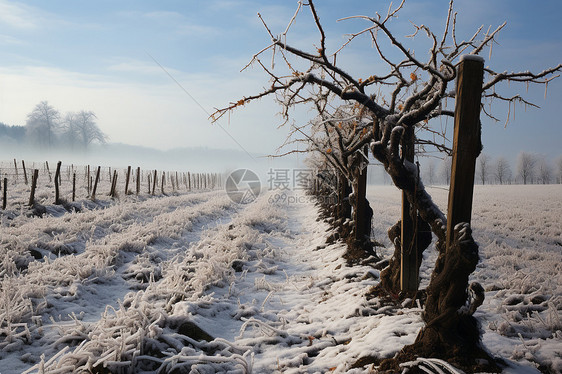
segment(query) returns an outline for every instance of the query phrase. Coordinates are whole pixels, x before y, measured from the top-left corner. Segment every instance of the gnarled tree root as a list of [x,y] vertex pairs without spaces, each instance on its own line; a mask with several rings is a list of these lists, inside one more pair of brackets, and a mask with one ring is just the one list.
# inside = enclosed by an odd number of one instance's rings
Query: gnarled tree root
[[414,360],[419,357],[442,359],[467,372],[476,372],[480,371],[497,372],[501,371],[495,359],[486,351],[481,342],[481,332],[478,321],[472,316],[478,306],[482,304],[485,292],[477,282],[468,286],[469,275],[475,270],[478,260],[478,247],[472,237],[469,224],[463,223],[455,226],[454,241],[446,251],[442,245],[430,283],[427,289],[427,299],[423,315],[425,325],[418,335],[415,342],[411,345],[404,347],[394,358],[385,360],[381,364],[379,368],[380,372],[401,372],[399,364],[405,362]]

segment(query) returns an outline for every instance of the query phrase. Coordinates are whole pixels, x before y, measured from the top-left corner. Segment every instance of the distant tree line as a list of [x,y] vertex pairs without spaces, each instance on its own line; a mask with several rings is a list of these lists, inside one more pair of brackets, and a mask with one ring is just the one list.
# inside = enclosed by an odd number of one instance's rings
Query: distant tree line
[[[522,151],[518,155],[516,163],[514,167],[503,155],[494,159],[485,153],[482,153],[477,160],[475,182],[482,185],[489,184],[541,184],[562,183],[562,154],[553,161],[541,155]],[[436,184],[449,184],[451,172],[451,160],[449,156],[438,163],[434,161],[429,161],[422,176],[425,183],[429,185]]]
[[63,115],[46,101],[40,101],[28,115],[25,126],[9,126],[0,122],[0,141],[7,143],[25,144],[47,150],[58,148],[65,148],[87,150],[90,144],[95,143],[106,143],[108,137],[101,131],[96,122],[97,118],[94,112],[83,110],[76,112],[69,112]]

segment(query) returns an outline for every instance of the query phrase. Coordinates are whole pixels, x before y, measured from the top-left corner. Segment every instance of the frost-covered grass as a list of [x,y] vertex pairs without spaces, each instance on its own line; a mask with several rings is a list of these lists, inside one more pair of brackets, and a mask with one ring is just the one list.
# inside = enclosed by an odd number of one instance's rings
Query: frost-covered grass
[[[48,214],[41,219],[12,211],[2,215],[0,250],[0,373],[55,373],[107,369],[113,372],[211,372],[368,373],[373,366],[351,367],[359,358],[389,358],[415,338],[422,325],[420,308],[404,308],[375,299],[367,300],[365,295],[378,281],[378,271],[366,266],[347,267],[341,256],[345,250],[342,244],[325,245],[327,225],[317,219],[317,208],[301,199],[299,204],[272,204],[267,193],[251,204],[239,206],[232,203],[222,191],[155,196],[123,196],[118,200],[84,204],[80,212],[60,214],[47,203]],[[473,220],[474,236],[480,247],[481,261],[473,277],[486,288],[486,300],[476,314],[485,330],[484,343],[490,351],[511,363],[506,373],[536,373],[536,365],[552,372],[561,372],[562,248],[562,186],[476,186]],[[400,194],[394,187],[375,187],[368,194],[375,213],[373,230],[376,239],[388,247],[378,251],[387,257],[393,252],[385,232],[399,217]],[[422,285],[427,283],[436,255],[429,250],[422,266]],[[446,204],[447,190],[430,188],[439,206]],[[442,364],[420,360],[417,364],[429,366]]]

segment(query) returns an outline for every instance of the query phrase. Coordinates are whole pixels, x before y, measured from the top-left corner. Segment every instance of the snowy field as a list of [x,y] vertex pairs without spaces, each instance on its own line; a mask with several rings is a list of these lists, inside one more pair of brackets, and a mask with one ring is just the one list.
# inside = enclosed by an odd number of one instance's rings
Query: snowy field
[[[72,372],[117,373],[147,372],[317,373],[372,373],[372,366],[351,368],[361,356],[391,357],[405,345],[413,342],[421,326],[420,309],[385,304],[377,299],[367,301],[365,295],[378,281],[378,271],[365,266],[347,267],[341,256],[345,249],[341,244],[325,245],[327,225],[317,221],[317,211],[306,195],[290,195],[291,201],[271,201],[272,194],[264,192],[257,201],[243,206],[232,203],[223,191],[171,192],[166,196],[128,195],[112,201],[105,195],[96,203],[84,199],[75,203],[81,211],[69,213],[53,205],[49,193],[37,191],[48,212],[43,218],[27,215],[26,209],[13,206],[1,214],[0,265],[0,373],[68,373]],[[509,363],[505,373],[562,372],[562,185],[539,186],[476,186],[473,218],[474,237],[480,246],[481,261],[473,277],[486,288],[486,300],[476,313],[485,332],[484,343],[493,354],[502,357]],[[399,217],[400,195],[394,187],[373,187],[368,194],[374,211],[373,234],[387,247],[378,252],[387,257],[393,252],[385,232]],[[435,260],[435,253],[428,250],[422,268],[422,284],[426,284]],[[429,188],[439,206],[446,204],[447,192],[444,188]],[[22,188],[22,202],[28,192]]]

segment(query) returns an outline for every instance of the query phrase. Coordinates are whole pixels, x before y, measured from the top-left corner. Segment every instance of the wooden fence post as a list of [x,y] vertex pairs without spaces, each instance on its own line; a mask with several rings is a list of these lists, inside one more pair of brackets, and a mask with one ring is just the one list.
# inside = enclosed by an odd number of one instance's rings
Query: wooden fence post
[[[401,258],[400,285],[402,291],[417,291],[419,279],[419,268],[416,241],[415,223],[417,219],[417,211],[412,207],[407,198],[406,193],[402,192],[401,236]],[[414,127],[406,127],[402,140],[402,156],[406,161],[414,163]]]
[[22,160],[22,166],[24,177],[25,186],[26,185],[28,185],[28,179],[26,169],[25,162],[26,161]]
[[164,195],[165,194],[164,191],[165,175],[165,172],[162,172],[161,183],[161,193]]
[[116,189],[117,179],[118,175],[117,170],[114,170],[112,180],[111,178],[111,183],[110,196],[113,198],[117,197],[116,196]]
[[191,175],[189,171],[187,174],[188,190],[191,191]]
[[97,187],[99,181],[101,168],[102,167],[98,166],[95,179],[91,196],[91,200],[95,201],[96,197],[96,193]]
[[76,193],[76,172],[74,172],[73,175],[73,186],[72,199],[73,203],[75,201]]
[[16,180],[17,182],[18,176],[18,172],[17,161],[14,157],[15,174]]
[[139,195],[140,191],[140,186],[141,174],[140,167],[137,167],[137,171],[136,176],[137,176],[136,183],[136,195]]
[[49,177],[49,183],[53,182],[52,181],[52,178],[51,173],[49,167],[48,161],[45,162],[47,172]]
[[39,170],[38,169],[34,169],[34,172],[32,177],[31,194],[30,192],[29,206],[33,206],[34,204],[34,199],[36,188],[38,177]]
[[447,226],[447,252],[454,238],[454,226],[462,222],[470,223],[471,217],[476,159],[481,151],[481,143],[480,114],[483,74],[484,61],[481,57],[464,55],[461,59],[458,69],[456,93],[453,151],[451,174],[451,180],[448,203]]
[[157,170],[154,170],[153,184],[152,189],[152,195],[156,194],[155,193],[155,190],[157,182]]
[[90,175],[90,164],[89,166],[88,164],[86,173],[87,183],[87,188],[88,196],[90,196],[90,194],[92,186]]
[[60,178],[60,170],[62,162],[60,160],[57,164],[57,167],[55,175],[55,204],[60,204],[59,192]]
[[7,179],[6,176],[3,180],[3,198],[2,209],[5,210],[7,205]]
[[128,195],[129,193],[129,188],[128,190],[129,185],[129,181],[131,173],[131,166],[128,166],[126,179],[125,190],[125,195]]

